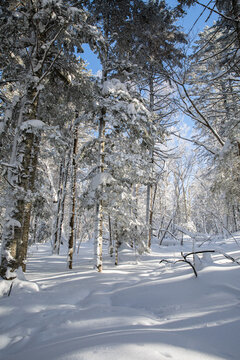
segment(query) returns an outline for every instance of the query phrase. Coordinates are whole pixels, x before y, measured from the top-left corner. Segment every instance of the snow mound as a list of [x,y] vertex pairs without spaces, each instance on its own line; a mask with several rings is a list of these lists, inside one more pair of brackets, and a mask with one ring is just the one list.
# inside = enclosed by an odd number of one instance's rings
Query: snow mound
[[1,280],[0,283],[0,298],[4,296],[7,296],[9,292],[11,285],[11,281],[3,280]]
[[32,293],[39,292],[39,287],[36,283],[28,281],[21,280],[17,278],[12,281],[6,280],[0,280],[0,298],[7,296],[12,296],[13,294],[22,293]]

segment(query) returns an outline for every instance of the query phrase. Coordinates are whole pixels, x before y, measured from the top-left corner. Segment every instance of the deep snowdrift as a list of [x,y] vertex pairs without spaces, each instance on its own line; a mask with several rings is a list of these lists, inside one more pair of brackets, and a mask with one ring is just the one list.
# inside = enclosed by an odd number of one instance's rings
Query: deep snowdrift
[[[0,298],[0,358],[6,360],[114,360],[161,360],[165,359],[186,360],[240,359],[240,266],[216,252],[211,257],[205,255],[201,263],[197,265],[200,275],[196,279],[190,266],[182,262],[175,264],[158,264],[161,259],[177,260],[181,258],[180,251],[188,252],[192,251],[192,243],[188,240],[184,246],[162,246],[154,245],[152,252],[137,259],[132,249],[124,248],[120,254],[120,265],[116,268],[106,254],[103,274],[96,273],[92,268],[92,245],[88,243],[82,245],[79,255],[75,257],[74,270],[66,270],[66,256],[52,256],[49,244],[44,244],[30,249],[28,268],[26,276],[27,281],[15,280],[9,297],[9,282],[0,281],[0,294],[6,294]],[[217,249],[236,258],[240,257],[240,247],[234,239],[230,238],[225,241],[204,244],[204,249]],[[240,234],[235,237],[240,243]]]

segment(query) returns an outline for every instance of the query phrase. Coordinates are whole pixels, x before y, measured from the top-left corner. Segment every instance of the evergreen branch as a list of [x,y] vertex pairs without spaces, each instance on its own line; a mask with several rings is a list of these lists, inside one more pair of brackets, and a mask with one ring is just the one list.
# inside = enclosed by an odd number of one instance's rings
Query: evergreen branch
[[218,52],[210,56],[199,61],[199,65],[200,64],[219,55],[224,52],[237,40],[237,36],[232,40],[233,41],[229,43],[231,44],[229,44],[224,48]]
[[213,39],[221,29],[221,27],[219,26],[211,37],[206,41],[205,42],[203,46],[192,56],[192,57],[194,56],[195,58],[197,54],[198,55],[205,47],[206,49],[206,47]]
[[210,79],[210,81],[212,81],[217,80],[225,75],[232,70],[233,70],[234,67],[237,67],[238,63],[239,65],[240,59],[238,60],[228,69],[224,72],[220,74],[214,78]]

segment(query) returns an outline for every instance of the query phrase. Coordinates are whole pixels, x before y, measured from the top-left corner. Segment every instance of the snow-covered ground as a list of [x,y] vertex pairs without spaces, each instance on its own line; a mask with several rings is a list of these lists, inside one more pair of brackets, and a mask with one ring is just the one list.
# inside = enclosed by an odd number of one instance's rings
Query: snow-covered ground
[[[5,295],[0,298],[0,359],[5,360],[150,360],[187,360],[240,359],[240,266],[214,252],[212,259],[205,255],[196,279],[189,264],[181,262],[174,264],[158,264],[162,258],[176,260],[181,257],[180,251],[188,252],[192,250],[192,244],[190,240],[184,247],[176,246],[153,246],[152,252],[136,259],[134,251],[126,247],[122,250],[120,256],[120,265],[116,268],[105,253],[104,271],[101,275],[92,269],[92,245],[88,243],[82,244],[79,255],[75,256],[74,269],[70,271],[66,269],[66,256],[52,256],[49,244],[44,244],[31,248],[26,276],[27,281],[15,280],[9,297]],[[240,257],[240,246],[231,238],[225,242],[205,243],[203,249],[217,249],[236,258]],[[6,293],[9,287],[9,282],[0,281],[0,293]],[[235,237],[240,244],[240,233]]]

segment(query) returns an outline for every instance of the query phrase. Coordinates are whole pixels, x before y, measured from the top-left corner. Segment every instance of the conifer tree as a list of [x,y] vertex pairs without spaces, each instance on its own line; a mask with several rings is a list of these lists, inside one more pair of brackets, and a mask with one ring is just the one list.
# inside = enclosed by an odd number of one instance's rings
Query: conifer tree
[[[40,139],[40,131],[45,124],[39,120],[39,103],[40,95],[50,75],[54,72],[61,76],[69,77],[77,61],[76,49],[81,49],[81,44],[85,41],[96,42],[99,38],[97,29],[87,23],[87,12],[82,8],[83,3],[79,2],[80,8],[73,7],[60,1],[54,1],[48,2],[39,0],[31,1],[26,0],[22,2],[14,1],[9,4],[5,2],[1,5],[1,45],[4,61],[1,75],[5,86],[10,76],[14,78],[14,87],[17,97],[9,105],[10,111],[6,111],[2,129],[6,128],[9,123],[13,124],[14,137],[12,145],[12,153],[8,167],[8,182],[11,189],[8,193],[8,199],[9,207],[6,211],[6,218],[3,233],[1,264],[1,276],[8,279],[16,276],[14,270],[20,266],[24,268],[28,239],[31,209]],[[9,54],[11,61],[7,61]]]

